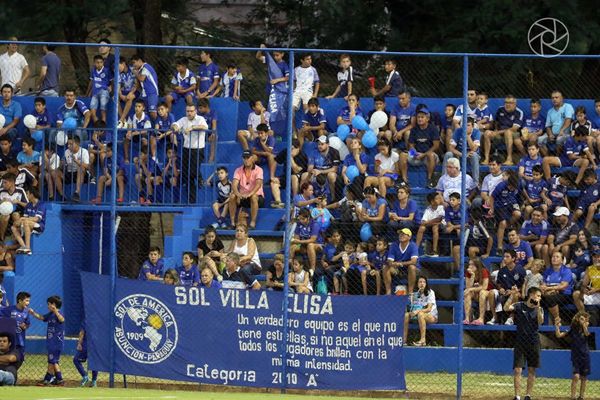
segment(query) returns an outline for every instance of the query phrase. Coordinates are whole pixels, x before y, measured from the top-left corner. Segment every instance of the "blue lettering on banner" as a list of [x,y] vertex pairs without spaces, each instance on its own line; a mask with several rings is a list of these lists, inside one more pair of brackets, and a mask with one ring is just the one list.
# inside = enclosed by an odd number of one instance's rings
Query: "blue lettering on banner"
[[[279,292],[170,286],[149,282],[118,279],[116,287],[116,304],[112,312],[115,329],[112,336],[107,335],[110,278],[82,272],[90,369],[109,371],[110,346],[115,346],[115,373],[204,383],[240,386],[279,387],[333,390],[405,390],[403,355],[403,319],[406,302],[405,296],[356,296],[334,297],[315,295],[288,294],[287,348],[283,349],[283,293]],[[283,351],[288,374],[282,376]]]

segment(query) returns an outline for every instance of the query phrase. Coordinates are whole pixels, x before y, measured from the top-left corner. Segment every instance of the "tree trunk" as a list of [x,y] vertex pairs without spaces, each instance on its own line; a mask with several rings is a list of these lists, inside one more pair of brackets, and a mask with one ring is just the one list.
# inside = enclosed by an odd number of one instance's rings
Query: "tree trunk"
[[[65,5],[69,7],[69,12],[63,27],[63,31],[67,42],[78,43],[86,43],[89,33],[87,29],[86,22],[78,15],[78,11],[84,8],[84,0],[66,0]],[[79,89],[79,94],[84,94],[87,88],[90,68],[86,51],[86,47],[80,46],[69,46],[69,51],[74,69],[77,85]]]

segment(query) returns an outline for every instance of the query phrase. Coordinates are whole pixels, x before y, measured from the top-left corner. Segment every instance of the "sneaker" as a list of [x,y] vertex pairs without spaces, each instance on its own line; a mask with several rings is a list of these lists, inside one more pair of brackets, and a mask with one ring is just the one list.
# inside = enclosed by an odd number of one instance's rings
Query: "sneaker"
[[433,252],[427,256],[434,258],[439,257],[439,254],[435,252]]
[[514,322],[512,317],[510,317],[506,320],[504,325],[514,325]]
[[80,383],[80,387],[82,387],[86,386],[89,381],[89,377],[88,376],[84,376],[86,377],[83,377]]
[[524,400],[532,400],[530,395],[526,395],[523,399]]
[[28,248],[25,248],[23,252],[23,254],[28,255],[32,255],[32,250]]
[[90,386],[91,387],[97,387],[97,382],[96,380],[92,380]]
[[216,229],[220,227],[220,224],[217,222],[213,223],[212,222],[211,226]]
[[281,202],[274,201],[270,203],[270,207],[272,208],[276,208],[280,209],[285,207],[285,204],[282,202]]
[[80,202],[80,194],[76,192],[74,192],[71,197],[71,201],[78,203]]
[[228,226],[227,223],[223,222],[220,224],[220,228],[223,229],[227,229]]
[[487,322],[486,325],[496,325],[496,321],[495,318],[493,318]]
[[48,386],[53,382],[54,378],[53,377],[50,381],[46,380],[43,380],[36,383],[36,386]]
[[480,326],[484,324],[478,319],[474,320],[471,323],[471,325]]
[[25,247],[19,247],[16,251],[17,254],[24,254],[26,249]]
[[95,185],[96,185],[97,181],[96,183],[96,179],[95,177],[91,177],[90,181],[89,182],[90,184]]
[[434,189],[436,186],[436,184],[433,179],[432,179],[428,181],[427,186],[428,189]]
[[54,379],[51,383],[51,385],[56,386],[65,386],[65,381],[63,380],[58,380]]

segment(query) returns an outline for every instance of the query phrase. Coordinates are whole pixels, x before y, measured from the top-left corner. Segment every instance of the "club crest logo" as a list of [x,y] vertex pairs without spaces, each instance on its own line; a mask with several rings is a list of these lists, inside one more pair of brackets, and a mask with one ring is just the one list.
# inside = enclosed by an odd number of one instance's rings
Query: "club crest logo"
[[155,364],[166,360],[172,353],[176,347],[178,339],[178,331],[175,319],[170,310],[160,301],[154,297],[142,294],[134,294],[121,299],[114,308],[114,314],[117,319],[115,328],[114,339],[120,350],[131,360],[146,364]]

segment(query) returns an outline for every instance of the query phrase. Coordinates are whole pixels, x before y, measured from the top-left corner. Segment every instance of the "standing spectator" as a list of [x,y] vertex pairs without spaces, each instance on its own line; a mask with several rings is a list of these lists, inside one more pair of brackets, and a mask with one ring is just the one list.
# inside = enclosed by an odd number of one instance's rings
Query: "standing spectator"
[[[57,128],[61,128],[64,120],[71,118],[75,119],[78,127],[87,128],[90,122],[91,114],[87,106],[80,100],[76,99],[75,90],[70,88],[67,88],[64,93],[65,103],[58,108],[56,118],[56,124]],[[83,137],[87,137],[87,133],[83,133]]]
[[38,96],[54,97],[58,97],[60,92],[59,83],[61,67],[61,61],[54,51],[56,46],[48,45],[43,45],[42,50],[43,48],[44,55],[41,60],[41,64],[37,87],[39,91]]
[[[289,68],[288,63],[283,60],[284,52],[276,50],[272,52],[272,57],[276,65],[281,72],[281,78],[276,78],[272,79],[268,76],[269,80],[267,83],[266,92],[268,96],[271,92],[271,86],[283,82],[285,83],[285,88],[287,88],[287,84],[289,80]],[[267,63],[267,58],[262,51],[257,51],[256,58],[264,64]],[[260,47],[262,48],[266,48],[266,44],[261,44]]]
[[571,104],[564,102],[563,94],[560,91],[556,90],[551,93],[551,98],[553,107],[547,113],[545,126],[546,128],[546,137],[544,142],[551,143],[555,142],[560,148],[570,136],[570,127],[574,117],[574,110]]
[[237,101],[239,101],[241,93],[241,83],[243,79],[242,73],[238,67],[233,63],[228,63],[226,72],[222,75],[221,82],[221,86],[222,96],[226,98],[231,98]]
[[255,278],[239,266],[240,258],[239,254],[233,252],[228,254],[226,257],[226,263],[225,268],[223,271],[223,276],[222,287],[225,288],[246,289],[259,290],[261,289],[260,283]]
[[196,114],[196,107],[193,105],[186,105],[186,116],[181,118],[172,125],[171,129],[177,132],[181,132],[183,136],[182,175],[183,180],[183,184],[187,184],[188,190],[189,203],[195,204],[197,195],[197,182],[202,179],[200,171],[200,166],[204,159],[205,137],[208,126],[204,118]]
[[402,79],[398,71],[396,71],[397,64],[395,60],[391,59],[384,60],[384,69],[386,74],[385,85],[379,90],[375,89],[374,82],[370,90],[370,92],[373,97],[382,95],[386,97],[395,97],[399,95],[404,88],[404,84]]
[[17,380],[17,372],[20,367],[22,362],[16,349],[12,350],[10,349],[12,344],[10,334],[5,332],[0,332],[0,386],[13,386]]
[[406,182],[408,165],[415,166],[426,165],[428,182],[427,187],[431,189],[435,187],[435,183],[432,179],[436,164],[439,164],[439,157],[437,153],[440,143],[439,131],[437,127],[430,123],[430,114],[427,108],[421,108],[417,113],[416,122],[416,126],[410,129],[407,148],[408,152],[404,152],[400,153],[399,167],[402,177]]
[[547,308],[552,316],[552,322],[555,323],[559,321],[559,306],[570,304],[573,290],[573,275],[569,268],[563,264],[563,255],[560,251],[556,250],[552,253],[550,264],[543,273],[544,282],[540,287],[542,294],[544,306]]
[[568,208],[559,206],[553,214],[554,218],[550,229],[550,233],[548,236],[547,243],[542,250],[544,255],[546,256],[545,261],[547,265],[550,264],[549,256],[556,252],[560,252],[568,259],[570,255],[570,249],[576,242],[577,238],[578,228],[576,224],[570,220],[570,212]]
[[308,105],[308,101],[312,98],[317,98],[318,96],[320,85],[320,80],[317,70],[312,65],[312,55],[307,53],[301,55],[300,58],[301,65],[297,66],[294,70],[295,86],[293,94],[293,105],[294,111],[299,110],[301,103],[305,112],[306,112]]
[[416,110],[415,106],[411,104],[411,95],[408,91],[404,90],[398,94],[398,102],[392,110],[389,119],[389,125],[391,132],[392,140],[396,148],[408,151],[408,143],[410,131],[416,124]]
[[248,235],[248,226],[239,223],[235,230],[235,239],[231,242],[228,250],[230,254],[233,253],[239,255],[239,259],[237,263],[248,275],[253,276],[261,273],[262,269],[258,248],[255,240]]
[[547,180],[551,178],[551,167],[578,167],[579,169],[576,179],[574,183],[577,187],[582,180],[585,171],[590,164],[596,170],[596,164],[593,155],[588,146],[586,129],[579,126],[572,136],[569,135],[564,141],[558,152],[558,157],[554,157],[548,156],[544,157],[542,164],[544,172],[544,176]]
[[[76,347],[76,352],[73,358],[73,363],[82,378],[79,386],[84,387],[89,381],[88,372],[83,365],[88,359],[88,346],[87,333],[85,323],[85,319],[81,324]],[[92,371],[91,387],[96,387],[97,383],[98,371]]]
[[[435,190],[442,195],[446,204],[449,202],[449,197],[451,193],[461,193],[462,177],[460,170],[460,163],[458,159],[454,158],[447,159],[446,173],[440,177]],[[476,194],[477,183],[467,173],[466,178],[466,194],[467,200],[469,203]]]
[[70,199],[75,202],[80,202],[80,192],[82,184],[88,182],[89,178],[89,151],[80,145],[81,140],[78,136],[74,136],[68,140],[68,147],[61,162],[62,169],[57,169],[54,177],[56,189],[62,199],[64,198],[63,183],[64,178],[64,184],[69,184],[76,183],[76,189]]
[[[1,55],[0,56],[0,73],[2,80],[0,84],[3,86],[7,84],[10,85],[13,90],[14,94],[19,93],[23,85],[29,76],[30,72],[28,64],[24,56],[18,52],[18,43],[11,43],[7,45],[7,52]],[[17,38],[13,36],[7,39],[10,41],[18,42]]]
[[398,178],[398,164],[399,158],[398,153],[392,151],[391,143],[387,139],[383,138],[377,143],[378,153],[374,158],[375,160],[375,171],[376,175],[367,177],[365,181],[365,187],[370,186],[378,187],[380,195],[384,198],[386,198],[387,188],[393,186]]
[[426,346],[426,325],[436,323],[438,319],[438,313],[434,291],[428,286],[428,282],[426,277],[420,276],[417,282],[417,291],[413,292],[410,292],[410,311],[405,313],[404,322],[404,340],[407,340],[409,320],[417,320],[419,327],[420,338],[418,341],[411,343],[415,346],[421,347]]
[[[478,92],[474,89],[468,89],[467,94],[468,109],[467,110],[467,118],[476,118],[477,100]],[[453,125],[454,129],[462,126],[463,115],[464,115],[463,105],[461,102],[456,108],[453,118]]]
[[210,148],[209,163],[214,163],[215,157],[216,146],[218,141],[218,134],[217,129],[218,117],[217,113],[215,109],[211,109],[210,102],[208,98],[198,99],[198,114],[203,117],[206,121],[210,131],[207,131],[207,139],[210,144]]
[[132,105],[138,94],[138,85],[136,85],[136,79],[129,65],[124,57],[120,57],[119,66],[119,76],[118,80],[119,90],[119,118],[118,127],[120,128],[126,126],[126,121],[129,116]]
[[141,89],[141,98],[144,102],[146,111],[150,114],[152,120],[156,120],[157,116],[157,110],[159,98],[158,78],[154,69],[150,64],[146,63],[142,57],[136,54],[131,59],[133,63],[133,73],[138,82]]
[[505,162],[506,165],[513,165],[513,144],[520,153],[524,153],[523,145],[519,135],[519,131],[523,124],[524,113],[517,106],[517,100],[512,94],[505,97],[504,105],[497,110],[495,117],[495,129],[485,131],[484,136],[484,159],[481,164],[488,164],[493,139],[497,139],[503,136],[506,147],[507,156]]
[[0,127],[0,137],[7,135],[14,141],[19,135],[17,130],[17,126],[22,116],[22,109],[21,104],[13,100],[13,88],[10,84],[5,84],[1,87],[2,103],[0,106],[0,114],[4,116],[5,122],[3,127]]
[[337,198],[336,187],[335,187],[338,176],[338,167],[340,163],[340,156],[338,150],[330,147],[328,137],[323,135],[318,138],[317,145],[317,151],[313,152],[309,157],[307,173],[303,174],[302,181],[310,181],[314,176],[315,178],[319,175],[324,174],[327,178],[333,199],[332,200]]
[[588,375],[591,373],[591,369],[590,352],[588,342],[588,337],[590,333],[588,329],[590,316],[587,312],[581,311],[573,316],[570,328],[567,332],[560,332],[561,323],[557,321],[555,327],[555,334],[558,339],[569,336],[571,343],[571,358],[573,373],[571,384],[571,398],[574,399],[577,393],[577,385],[580,380],[580,396],[576,399],[584,399]]
[[487,300],[486,296],[481,296],[482,291],[490,291],[493,289],[493,285],[491,281],[489,272],[480,259],[469,259],[469,262],[465,272],[464,306],[465,319],[462,323],[466,325],[471,324],[471,311],[473,302],[477,302],[479,306],[480,320],[482,320],[487,308]]
[[60,310],[62,306],[62,299],[58,296],[51,296],[47,299],[48,313],[42,315],[36,312],[31,307],[28,312],[37,319],[47,323],[47,327],[46,344],[48,356],[48,367],[44,379],[38,385],[46,386],[51,384],[55,386],[64,386],[65,384],[59,363],[61,354],[64,350],[64,339],[65,327],[64,325],[65,319]]
[[523,400],[531,400],[535,379],[536,369],[540,367],[540,358],[541,346],[538,331],[539,327],[543,322],[543,310],[540,304],[542,294],[539,288],[534,287],[529,290],[525,301],[516,303],[512,300],[508,301],[504,308],[505,312],[514,312],[517,331],[515,340],[513,364],[514,374],[514,387],[515,399],[520,399],[521,377],[523,367],[527,365],[528,370],[526,394]]
[[219,66],[212,61],[212,53],[204,49],[200,54],[201,63],[198,70],[197,79],[198,83],[197,94],[198,99],[205,98],[210,98],[214,96],[218,93],[220,79]]
[[244,151],[242,155],[243,161],[243,165],[239,167],[235,170],[232,185],[232,191],[229,202],[229,211],[232,229],[236,226],[237,215],[238,207],[250,208],[250,219],[249,229],[256,229],[256,222],[259,208],[263,206],[264,202],[263,179],[263,169],[255,164],[255,158],[250,151]]
[[20,248],[15,252],[30,255],[32,254],[31,247],[31,235],[36,234],[38,235],[43,233],[45,227],[46,217],[46,205],[40,201],[40,195],[38,189],[34,188],[29,188],[27,191],[27,196],[29,201],[25,207],[22,217],[16,222],[11,227],[14,238],[16,239],[20,246]]
[[[477,129],[474,128],[474,121],[472,118],[468,118],[466,131],[467,137],[467,157],[474,181],[479,185],[479,169],[480,157],[479,152],[481,136],[481,132]],[[463,129],[458,127],[453,134],[448,146],[448,150],[445,154],[442,168],[445,169],[447,160],[453,157],[459,159],[462,157],[463,145]]]
[[169,112],[171,112],[173,103],[175,103],[180,99],[185,101],[186,105],[190,105],[194,104],[196,85],[196,79],[192,72],[188,69],[187,60],[185,57],[180,57],[176,59],[175,64],[176,70],[171,81],[172,89],[171,93],[166,96],[165,99]]
[[95,123],[98,119],[96,112],[99,106],[101,113],[101,120],[106,123],[106,111],[112,89],[113,72],[104,65],[104,60],[101,55],[96,55],[94,58],[94,65],[91,69],[90,74],[90,79],[86,96],[91,96],[90,108],[93,122]]
[[111,46],[110,48],[111,41],[107,38],[103,38],[98,41],[98,45],[99,44],[103,45],[98,47],[98,54],[102,56],[104,60],[104,65],[112,71],[114,71],[115,63],[115,59],[114,54],[111,53]]
[[492,193],[489,199],[489,210],[488,215],[493,216],[498,224],[497,237],[497,255],[499,256],[503,253],[505,229],[509,226],[515,225],[521,218],[519,203],[520,198],[518,177],[514,171],[509,171],[508,179],[498,184]]
[[[392,228],[397,230],[398,229],[407,228],[414,231],[417,226],[419,221],[417,213],[418,213],[418,206],[415,200],[410,199],[411,190],[409,186],[403,184],[398,186],[397,191],[397,201],[394,201],[390,208],[389,217],[390,222],[389,223]],[[384,200],[385,196],[381,195]]]
[[353,68],[351,65],[351,57],[347,54],[342,54],[339,58],[339,65],[340,69],[337,74],[338,85],[334,91],[330,96],[326,96],[327,99],[331,99],[337,97],[346,99],[348,95],[352,94],[353,84],[354,79]]
[[[270,128],[269,124],[270,114],[260,100],[251,100],[249,104],[252,111],[248,114],[247,126],[247,130],[239,130],[237,133],[237,137],[241,145],[243,150],[249,150],[248,142],[254,140],[258,135],[256,130],[259,124],[266,124]],[[270,132],[271,136],[272,132]]]
[[530,106],[530,115],[524,119],[521,132],[523,139],[529,142],[529,144],[534,143],[541,145],[547,137],[545,134],[545,117],[541,113],[541,103],[539,99],[531,99]]
[[17,294],[16,299],[16,304],[5,307],[0,309],[0,317],[11,318],[15,320],[17,325],[16,330],[15,350],[19,355],[18,361],[23,362],[25,359],[25,353],[26,331],[30,327],[29,306],[31,297],[30,293],[22,291]]
[[544,218],[544,210],[540,207],[536,207],[531,214],[531,219],[523,222],[519,234],[520,239],[529,243],[534,252],[536,258],[544,259],[546,256],[543,252],[548,236],[549,230],[549,224]]
[[411,242],[412,232],[406,228],[398,230],[399,240],[390,245],[390,250],[388,254],[387,264],[383,270],[384,282],[386,290],[386,294],[392,294],[392,275],[397,275],[401,273],[408,276],[408,293],[412,293],[413,289],[416,284],[416,279],[418,264],[418,248],[414,242]]

